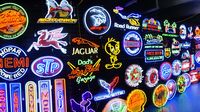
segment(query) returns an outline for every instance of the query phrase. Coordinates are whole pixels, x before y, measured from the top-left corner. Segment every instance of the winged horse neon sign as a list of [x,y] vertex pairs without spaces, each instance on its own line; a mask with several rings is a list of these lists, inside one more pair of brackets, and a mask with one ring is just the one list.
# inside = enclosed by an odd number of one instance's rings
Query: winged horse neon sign
[[56,49],[62,50],[60,51],[65,54],[67,53],[67,51],[64,47],[63,49],[63,46],[67,46],[68,45],[67,42],[61,40],[59,40],[64,38],[69,34],[67,33],[61,33],[63,29],[63,27],[60,27],[62,28],[58,28],[53,30],[48,31],[47,29],[38,31],[37,33],[39,36],[37,42],[33,42],[32,44],[27,51],[28,52],[29,52],[34,48],[35,50],[39,50],[39,48],[44,47],[50,47],[50,46]]

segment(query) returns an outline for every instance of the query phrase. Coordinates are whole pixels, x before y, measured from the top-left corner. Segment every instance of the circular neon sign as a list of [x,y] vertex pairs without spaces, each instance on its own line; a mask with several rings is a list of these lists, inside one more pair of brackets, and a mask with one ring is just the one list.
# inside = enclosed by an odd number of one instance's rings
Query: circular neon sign
[[141,37],[140,34],[134,31],[131,31],[127,33],[124,37],[123,42],[123,46],[126,53],[131,56],[135,56],[139,54],[140,53],[143,46],[143,42]]
[[177,82],[177,89],[179,93],[182,93],[186,90],[187,86],[186,80],[184,76],[182,75],[178,77]]
[[107,10],[102,7],[98,6],[94,6],[90,8],[89,8],[84,15],[84,25],[88,32],[92,33],[90,34],[98,35],[102,35],[106,33],[110,29],[111,25],[111,19],[110,15]]
[[169,93],[168,96],[168,100],[174,99],[172,98],[175,96],[177,89],[176,83],[173,79],[169,79],[171,80],[168,80],[166,84],[165,84],[168,89]]
[[182,67],[182,65],[180,61],[178,60],[174,60],[172,63],[172,72],[174,76],[176,76],[180,75]]
[[139,65],[134,64],[130,65],[126,70],[125,75],[125,80],[128,85],[132,87],[135,87],[139,85],[139,83],[141,83],[144,76],[142,76],[143,69],[142,71],[142,69]]
[[163,62],[160,67],[160,71],[158,72],[160,72],[160,76],[162,80],[166,80],[170,79],[170,78],[172,74],[172,67],[170,63],[168,62]]
[[158,70],[155,68],[151,68],[147,71],[145,81],[147,86],[149,87],[153,87],[158,83],[159,79]]
[[186,85],[188,88],[191,84],[191,78],[189,74],[188,73],[184,73],[183,76],[184,77],[186,82]]
[[12,3],[6,3],[1,5],[0,6],[0,27],[1,25],[0,32],[0,37],[6,39],[14,39],[20,36],[26,31],[28,24],[28,16],[26,12],[23,7],[20,6],[16,4]]
[[165,105],[168,99],[167,95],[168,97],[168,88],[163,84],[161,84],[159,85],[155,88],[152,96],[153,102],[153,104],[157,107],[161,107]]
[[111,100],[107,103],[102,112],[127,112],[127,105],[125,100],[120,98],[115,98]]

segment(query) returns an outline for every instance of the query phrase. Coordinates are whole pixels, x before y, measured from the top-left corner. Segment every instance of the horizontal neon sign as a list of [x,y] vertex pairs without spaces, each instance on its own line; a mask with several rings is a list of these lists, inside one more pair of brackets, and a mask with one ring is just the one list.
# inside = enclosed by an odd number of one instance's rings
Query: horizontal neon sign
[[146,63],[155,62],[159,62],[164,60],[164,54],[163,50],[146,50],[144,51],[145,61]]

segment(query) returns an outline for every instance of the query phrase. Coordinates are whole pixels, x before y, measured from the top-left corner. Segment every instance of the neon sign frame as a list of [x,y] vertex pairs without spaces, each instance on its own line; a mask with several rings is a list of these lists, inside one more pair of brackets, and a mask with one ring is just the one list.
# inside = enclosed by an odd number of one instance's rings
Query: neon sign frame
[[[8,112],[8,92],[7,92],[7,83],[2,83],[2,82],[0,83],[0,105],[1,105],[0,109],[2,112]],[[4,98],[2,98],[3,96]],[[4,100],[4,102],[2,100]],[[3,93],[2,93],[3,90]],[[3,94],[3,95],[2,95]]]
[[[16,109],[20,112],[24,112],[22,110],[22,98],[21,87],[21,83],[10,83],[10,103],[11,107],[10,105],[11,108],[11,112],[15,112],[16,108],[18,108]],[[15,105],[14,103],[17,102],[19,103]],[[16,105],[18,107],[15,108]]]

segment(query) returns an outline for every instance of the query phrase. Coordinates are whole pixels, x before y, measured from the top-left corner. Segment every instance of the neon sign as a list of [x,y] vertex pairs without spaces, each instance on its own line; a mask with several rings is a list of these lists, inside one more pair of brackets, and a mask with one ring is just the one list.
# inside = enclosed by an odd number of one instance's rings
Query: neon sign
[[198,78],[199,75],[197,70],[192,70],[192,72],[191,70],[189,74],[191,78],[191,83],[198,82],[199,80],[199,76]]
[[182,40],[186,39],[187,35],[187,30],[186,26],[182,24],[182,26],[181,24],[179,30],[179,34],[181,38],[182,39],[184,39]]
[[123,99],[119,98],[115,98],[111,100],[107,103],[102,112],[127,112],[127,108],[126,101]]
[[117,7],[116,6],[114,10],[113,8],[113,11],[114,13],[119,15],[121,18],[121,19],[126,20],[130,23],[126,24],[121,24],[116,22],[114,23],[114,27],[118,28],[127,29],[134,30],[138,30],[140,26],[139,19],[140,17],[141,19],[141,15],[140,14],[132,13],[127,16],[122,14],[122,13],[119,12],[123,10],[123,8],[118,6]]
[[182,72],[188,72],[190,69],[190,61],[188,60],[183,60],[182,63]]
[[90,64],[91,64],[92,66],[93,62],[91,59],[87,59],[87,60],[88,61],[84,60],[79,59],[78,61],[78,65],[81,66],[82,64],[82,66]]
[[100,63],[101,59],[98,59],[98,61],[92,65],[90,64],[83,66],[86,68],[83,70],[81,70],[80,67],[75,67],[72,63],[68,62],[67,63],[72,70],[70,74],[68,76],[69,79],[73,79],[77,78],[76,79],[77,84],[80,84],[82,82],[87,83],[89,81],[91,82],[94,78],[95,80],[95,75],[93,75],[93,72],[99,71]]
[[5,83],[0,83],[0,111],[3,112],[8,112],[8,102],[7,89],[7,84]]
[[168,62],[163,62],[160,67],[160,71],[158,72],[160,72],[160,76],[162,80],[166,80],[170,79],[170,78],[172,74],[172,65]]
[[168,99],[168,97],[167,97],[169,93],[168,88],[163,84],[158,85],[156,88],[155,88],[152,96],[153,104],[157,107],[159,108],[160,107],[164,106],[166,103]]
[[186,73],[184,73],[182,74],[185,79],[186,83],[186,86],[189,87],[191,83],[191,79],[190,74]]
[[65,79],[55,79],[54,83],[55,91],[55,108],[56,112],[67,112],[67,108],[66,93],[66,83]]
[[187,35],[189,39],[192,39],[194,34],[192,30],[194,29],[191,27],[186,28],[188,29],[188,35]]
[[195,60],[199,65],[200,63],[200,51],[197,51],[195,55]]
[[29,112],[37,112],[37,108],[38,110],[37,105],[37,87],[35,83],[36,82],[30,81],[28,82],[27,82],[25,86],[25,89],[26,93],[25,91],[26,97],[26,111]]
[[53,107],[52,104],[52,100],[51,85],[51,80],[41,80],[39,81],[38,81],[39,99],[40,112],[53,112],[52,107]]
[[182,53],[181,58],[184,59],[190,59],[190,53],[187,49],[187,51]]
[[95,35],[102,35],[106,33],[110,29],[111,25],[111,19],[110,15],[107,10],[102,7],[98,6],[92,6],[94,7],[90,7],[86,12],[84,15],[84,25],[88,32]]
[[70,99],[71,108],[72,112],[95,112],[91,107],[90,109],[91,103],[92,98],[93,100],[93,96],[91,92],[87,91],[83,93],[82,96],[82,101],[79,102],[79,103],[74,99]]
[[174,56],[178,56],[180,54],[181,50],[181,46],[179,42],[178,40],[177,42],[177,40],[173,38],[172,41],[173,39],[172,46],[172,53]]
[[168,96],[168,100],[174,99],[172,98],[175,96],[177,89],[176,82],[172,79],[171,79],[167,81],[165,85],[168,89],[169,93]]
[[114,89],[118,83],[119,81],[119,76],[118,76],[114,77],[114,79],[109,83],[108,83],[105,81],[101,79],[100,78],[99,82],[101,86],[102,87],[107,90],[107,94],[96,95],[94,98],[94,101],[97,101],[106,99],[114,97],[125,94],[125,91],[124,90],[114,91]]
[[180,75],[182,67],[182,62],[181,64],[180,60],[174,60],[172,63],[172,72],[174,76],[176,76]]
[[23,7],[20,6],[16,4],[12,3],[6,3],[1,5],[0,6],[0,37],[6,39],[14,39],[20,36],[26,31],[28,24],[28,16],[26,12],[23,8]]
[[173,37],[178,37],[178,34],[177,36],[176,31],[177,25],[174,21],[171,25],[168,20],[166,20],[164,21],[165,33],[161,35],[164,35],[162,36]]
[[16,46],[10,45],[11,46],[6,46],[0,49],[0,77],[4,79],[5,80],[11,81],[19,79],[24,76],[28,69],[29,65],[29,59],[24,51],[20,48]]
[[137,89],[136,89],[132,91],[131,90],[131,94],[130,92],[127,98],[127,107],[130,112],[142,112],[144,111],[144,107],[147,101],[147,98],[145,92],[141,90]]
[[120,52],[120,42],[115,40],[116,39],[110,38],[108,38],[108,41],[105,45],[105,51],[109,56],[110,54],[110,60],[111,64],[107,64],[105,65],[106,69],[113,69],[113,68],[117,69],[121,67],[122,65],[122,63],[120,62],[116,63],[118,60],[117,56]]
[[194,38],[197,42],[198,41],[200,40],[200,30],[198,26],[196,26],[195,30],[195,34]]
[[195,61],[195,55],[193,54],[191,55],[190,56],[190,60],[191,66],[190,64],[191,70],[194,70],[196,68]]
[[45,56],[41,57],[35,60],[34,61],[31,66],[31,69],[34,74],[40,77],[53,77],[57,75],[61,72],[63,68],[63,64],[61,60],[55,57],[51,56]]
[[22,109],[22,98],[21,87],[21,83],[10,83],[10,102],[11,112],[23,112]]
[[191,47],[191,43],[186,41],[187,42],[182,43],[181,46],[182,48],[187,49]]
[[73,48],[72,53],[72,55],[85,55],[98,54],[98,49],[100,46],[96,44],[95,43],[88,40],[84,39],[80,37],[76,37],[72,39],[72,42],[78,45],[88,45],[93,48]]
[[92,47],[99,48],[100,46],[95,43],[83,38],[79,37],[76,37],[72,39],[72,42],[77,44],[78,45],[88,45]]
[[163,42],[163,37],[162,36],[158,34],[157,36],[153,36],[152,34],[145,34],[145,38],[144,39],[146,42],[146,44],[151,44],[149,45],[154,44],[161,44],[162,40]]
[[182,93],[186,90],[187,86],[185,77],[182,75],[178,77],[177,82],[177,88],[179,93]]
[[63,27],[60,27],[62,28],[58,28],[53,30],[48,31],[47,29],[41,30],[40,29],[37,33],[39,36],[37,42],[33,42],[29,48],[28,48],[27,52],[29,52],[34,48],[35,50],[39,50],[39,48],[44,47],[52,47],[56,49],[61,50],[62,53],[65,54],[67,53],[67,51],[64,47],[63,49],[63,46],[67,46],[68,45],[67,42],[61,40],[59,40],[64,38],[69,34],[67,33],[61,33],[63,29]]
[[131,31],[127,33],[124,37],[123,42],[123,46],[126,53],[131,56],[135,56],[139,54],[140,53],[143,46],[142,38],[141,38],[140,34],[134,31]]
[[165,48],[164,50],[165,54],[164,52],[166,58],[170,58],[171,56],[171,49],[169,48]]
[[144,76],[142,74],[143,70],[142,69],[139,65],[133,64],[129,66],[128,67],[126,70],[125,74],[125,78],[126,84],[127,84],[132,87],[135,87],[139,85],[139,83],[141,83]]
[[148,30],[160,32],[162,31],[161,25],[159,21],[154,19],[155,18],[149,18],[151,19],[145,18],[142,23],[142,26],[144,30]]
[[56,1],[57,0],[46,0],[46,4],[48,8],[48,11],[45,17],[46,18],[40,18],[37,23],[71,23],[73,24],[77,22],[77,19],[72,19],[73,8],[72,5],[71,6],[67,0],[62,0],[59,5]]
[[153,87],[158,83],[159,79],[158,70],[155,68],[149,68],[151,69],[147,70],[145,80],[146,85],[149,87]]
[[164,54],[163,50],[157,50],[159,49],[155,50],[151,49],[153,50],[145,50],[144,53],[145,59],[145,63],[158,62],[165,60],[164,59]]

